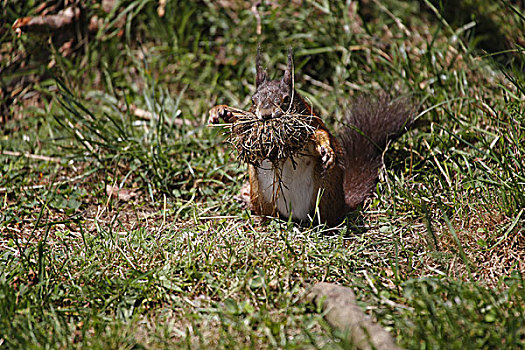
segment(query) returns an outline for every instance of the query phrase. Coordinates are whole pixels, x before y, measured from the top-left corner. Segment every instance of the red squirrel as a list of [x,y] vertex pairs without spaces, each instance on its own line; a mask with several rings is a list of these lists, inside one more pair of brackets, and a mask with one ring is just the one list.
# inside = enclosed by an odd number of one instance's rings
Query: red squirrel
[[[243,188],[241,196],[251,210],[257,215],[289,217],[298,222],[308,222],[318,218],[329,226],[334,226],[342,222],[348,213],[355,210],[372,192],[378,179],[378,172],[382,162],[382,154],[388,141],[399,135],[409,119],[412,107],[404,101],[392,101],[383,94],[375,99],[362,97],[355,100],[345,117],[345,128],[338,139],[334,136],[319,117],[315,117],[315,131],[306,143],[300,153],[291,159],[285,159],[276,163],[266,159],[256,165],[248,164],[249,181]],[[281,80],[270,80],[262,67],[259,49],[256,58],[256,91],[252,97],[252,104],[249,111],[260,119],[279,118],[286,111],[306,115],[315,115],[311,107],[294,89],[294,78],[293,55],[289,49],[287,67]],[[221,119],[228,123],[234,123],[236,118],[228,109],[227,105],[217,105],[209,111],[209,123],[219,123]]]

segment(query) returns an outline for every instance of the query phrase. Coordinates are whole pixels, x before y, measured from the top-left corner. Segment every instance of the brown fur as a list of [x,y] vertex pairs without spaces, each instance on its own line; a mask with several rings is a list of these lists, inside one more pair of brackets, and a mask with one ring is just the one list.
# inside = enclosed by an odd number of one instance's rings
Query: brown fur
[[409,121],[413,111],[411,104],[405,99],[393,100],[384,92],[374,98],[370,96],[360,96],[355,99],[345,117],[346,126],[340,138],[342,146],[345,152],[344,162],[345,166],[344,186],[345,196],[345,201],[350,210],[355,210],[372,192],[377,181],[379,169],[382,165],[382,154],[388,141],[392,141],[399,137]]

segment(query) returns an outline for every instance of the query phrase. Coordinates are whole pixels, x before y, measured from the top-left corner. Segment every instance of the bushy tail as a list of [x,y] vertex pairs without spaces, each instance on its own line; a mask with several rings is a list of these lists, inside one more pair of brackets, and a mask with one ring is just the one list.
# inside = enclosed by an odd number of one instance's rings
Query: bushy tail
[[353,102],[345,118],[345,129],[340,138],[345,154],[344,161],[345,171],[344,186],[346,203],[350,210],[355,210],[373,190],[378,178],[378,171],[382,163],[382,154],[388,142],[400,136],[410,122],[414,111],[412,104],[406,99],[392,99],[385,92],[376,97],[364,96],[357,97]]

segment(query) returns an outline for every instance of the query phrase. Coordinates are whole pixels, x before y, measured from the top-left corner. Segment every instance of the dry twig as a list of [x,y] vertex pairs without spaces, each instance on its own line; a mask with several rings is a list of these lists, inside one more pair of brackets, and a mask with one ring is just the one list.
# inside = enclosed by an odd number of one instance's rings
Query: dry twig
[[286,113],[279,117],[265,120],[260,119],[251,112],[233,108],[229,108],[229,110],[237,120],[231,126],[230,142],[234,145],[239,154],[239,161],[255,165],[259,165],[262,160],[267,159],[275,163],[281,160],[287,159],[291,159],[301,151],[315,131],[316,128],[313,122],[317,117],[313,115],[309,115]]

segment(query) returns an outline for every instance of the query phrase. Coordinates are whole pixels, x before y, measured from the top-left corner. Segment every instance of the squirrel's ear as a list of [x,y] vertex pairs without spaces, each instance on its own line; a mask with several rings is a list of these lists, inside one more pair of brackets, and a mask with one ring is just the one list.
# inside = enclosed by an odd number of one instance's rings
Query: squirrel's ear
[[265,70],[263,70],[261,62],[260,45],[257,50],[256,61],[256,87],[259,87],[266,79],[267,81],[267,75]]
[[292,47],[289,47],[288,54],[288,58],[287,67],[283,77],[282,80],[285,84],[291,87],[293,87],[294,66],[293,65],[293,51]]

